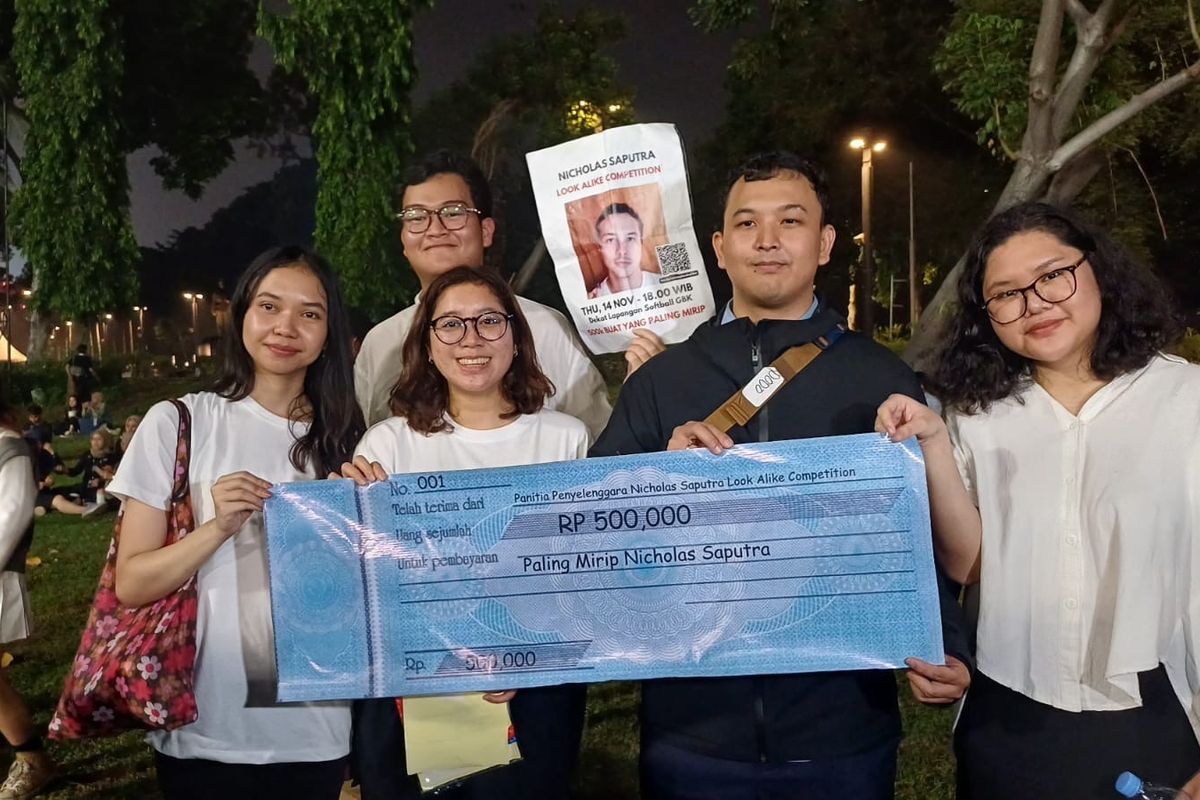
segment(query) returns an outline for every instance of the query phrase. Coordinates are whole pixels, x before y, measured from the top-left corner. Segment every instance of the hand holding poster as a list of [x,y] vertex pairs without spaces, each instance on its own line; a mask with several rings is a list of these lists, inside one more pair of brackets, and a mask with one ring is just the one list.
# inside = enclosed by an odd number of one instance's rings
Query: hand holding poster
[[632,330],[647,327],[669,344],[681,341],[714,313],[712,294],[694,231],[683,150],[673,124],[643,124],[616,128],[526,155],[543,233],[569,313],[588,347],[597,353],[625,351],[633,338]]

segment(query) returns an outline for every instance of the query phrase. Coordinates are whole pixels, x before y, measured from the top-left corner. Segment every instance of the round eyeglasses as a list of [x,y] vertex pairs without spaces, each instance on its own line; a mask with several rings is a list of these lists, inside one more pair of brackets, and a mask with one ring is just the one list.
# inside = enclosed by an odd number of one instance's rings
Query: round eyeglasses
[[474,329],[479,338],[486,341],[495,341],[501,339],[507,331],[513,315],[496,312],[488,312],[474,317],[462,317],[455,315],[444,315],[433,320],[430,326],[438,340],[447,345],[457,344],[465,338],[469,323]]
[[396,214],[395,218],[399,220],[404,230],[413,234],[421,234],[428,230],[434,216],[438,217],[443,227],[449,231],[459,230],[465,227],[469,218],[473,214],[482,216],[481,210],[459,203],[451,203],[436,209],[429,209],[419,206],[407,207]]
[[1003,291],[984,301],[981,306],[996,324],[1005,325],[1015,322],[1023,317],[1027,311],[1028,292],[1032,291],[1037,297],[1047,303],[1055,304],[1063,302],[1073,296],[1077,289],[1076,271],[1089,257],[1085,253],[1079,260],[1069,266],[1056,268],[1040,276],[1025,287]]

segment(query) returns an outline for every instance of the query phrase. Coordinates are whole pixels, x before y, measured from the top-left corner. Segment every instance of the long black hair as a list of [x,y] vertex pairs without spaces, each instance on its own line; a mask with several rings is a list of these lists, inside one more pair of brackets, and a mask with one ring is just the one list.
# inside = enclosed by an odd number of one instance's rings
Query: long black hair
[[336,280],[328,263],[315,252],[300,246],[289,245],[271,248],[259,255],[241,275],[231,300],[232,320],[222,337],[222,371],[213,388],[214,392],[230,400],[239,400],[248,396],[254,388],[255,366],[244,345],[242,329],[247,310],[263,279],[277,268],[299,268],[309,271],[321,284],[327,307],[327,336],[324,351],[307,369],[304,380],[304,395],[295,399],[289,417],[298,417],[303,399],[311,406],[312,419],[307,434],[296,438],[289,454],[291,463],[300,471],[312,466],[318,476],[337,471],[350,456],[366,429],[361,410],[354,397],[350,322]]
[[1091,373],[1106,381],[1141,367],[1178,337],[1181,329],[1163,286],[1152,272],[1134,261],[1108,234],[1080,217],[1075,211],[1042,202],[1026,202],[993,216],[976,234],[969,249],[965,267],[957,283],[958,314],[949,327],[949,337],[940,352],[931,382],[939,398],[946,404],[968,413],[986,409],[992,402],[1003,399],[1032,379],[1033,363],[1002,345],[983,306],[982,288],[987,261],[993,252],[1015,235],[1033,231],[1046,233],[1085,255],[1099,286],[1101,313],[1090,361]]

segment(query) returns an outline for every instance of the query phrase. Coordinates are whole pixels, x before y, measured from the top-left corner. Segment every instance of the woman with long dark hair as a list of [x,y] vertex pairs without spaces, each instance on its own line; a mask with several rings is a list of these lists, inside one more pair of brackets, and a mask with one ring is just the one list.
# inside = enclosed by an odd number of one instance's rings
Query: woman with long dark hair
[[260,254],[241,277],[232,300],[232,323],[222,340],[222,372],[213,390],[182,397],[191,414],[190,491],[197,527],[184,538],[164,547],[176,452],[178,413],[170,403],[158,403],[147,413],[108,491],[124,500],[124,520],[117,558],[116,591],[122,603],[141,606],[171,593],[196,573],[199,599],[195,685],[198,720],[173,731],[151,733],[160,785],[167,799],[254,796],[331,800],[339,795],[350,736],[349,706],[341,703],[246,706],[252,668],[269,616],[261,509],[274,483],[309,479],[340,468],[366,427],[352,395],[351,337],[345,309],[330,267],[316,254],[301,247],[277,247]]
[[960,798],[975,800],[1008,797],[1094,798],[1111,795],[1116,776],[1128,769],[1155,783],[1200,788],[1200,367],[1162,353],[1179,331],[1161,286],[1106,234],[1067,210],[1039,202],[1012,207],[989,221],[976,236],[958,286],[959,309],[932,380],[947,410],[945,421],[916,401],[894,395],[881,407],[876,427],[896,440],[916,435],[925,455],[936,548],[950,576],[980,586],[977,669],[956,733]]
[[[493,271],[458,267],[436,278],[422,295],[415,322],[403,344],[404,369],[390,396],[394,417],[374,425],[359,444],[353,463],[342,466],[341,474],[364,484],[391,474],[485,468],[577,459],[586,456],[588,431],[581,421],[543,406],[553,387],[539,366],[529,327],[511,290]],[[516,800],[534,796],[547,800],[566,799],[582,732],[586,691],[582,685],[549,687],[483,696],[493,702],[509,701],[522,761],[472,778],[448,796],[461,800]],[[402,760],[404,735],[394,700],[367,700],[356,707],[355,761],[365,800],[417,798],[421,791]]]

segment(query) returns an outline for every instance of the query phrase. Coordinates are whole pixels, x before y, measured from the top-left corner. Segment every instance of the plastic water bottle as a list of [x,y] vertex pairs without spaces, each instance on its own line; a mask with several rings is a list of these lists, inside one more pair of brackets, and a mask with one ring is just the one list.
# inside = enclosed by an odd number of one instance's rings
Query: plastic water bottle
[[1148,784],[1131,772],[1123,772],[1117,779],[1115,785],[1116,791],[1124,797],[1139,800],[1190,800],[1189,796],[1183,792],[1172,788]]

